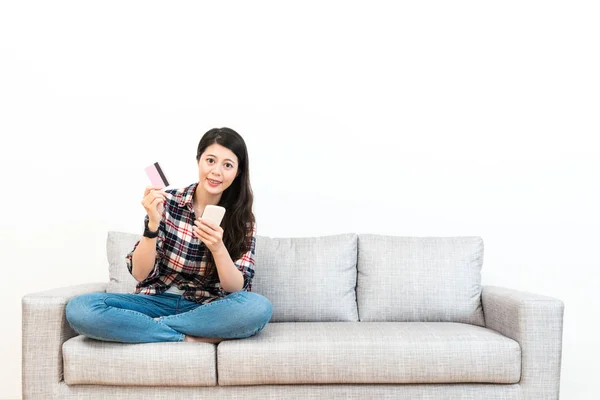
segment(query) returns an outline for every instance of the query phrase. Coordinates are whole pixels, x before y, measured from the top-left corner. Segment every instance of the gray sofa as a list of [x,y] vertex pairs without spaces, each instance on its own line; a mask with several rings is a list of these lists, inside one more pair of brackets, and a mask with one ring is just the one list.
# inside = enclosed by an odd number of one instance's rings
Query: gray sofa
[[65,319],[65,304],[74,296],[90,292],[132,292],[137,282],[129,275],[123,258],[141,235],[109,231],[107,242],[110,281],[88,283],[28,294],[22,298],[23,399],[187,399],[236,398],[243,399],[320,398],[460,399],[556,399],[559,395],[564,303],[559,299],[495,286],[482,286],[483,240],[479,237],[402,237],[354,233],[308,238],[274,238],[258,235],[253,291],[267,296],[275,307],[270,323],[256,335],[245,339],[223,341],[217,345],[206,343],[175,342],[132,344],[97,341],[75,333]]

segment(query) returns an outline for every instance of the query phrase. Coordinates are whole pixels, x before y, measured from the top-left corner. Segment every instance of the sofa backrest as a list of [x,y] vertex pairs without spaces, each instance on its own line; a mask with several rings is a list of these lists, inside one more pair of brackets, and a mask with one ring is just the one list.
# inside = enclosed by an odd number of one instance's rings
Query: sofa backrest
[[132,250],[136,242],[142,238],[142,234],[136,234],[124,232],[113,231],[109,231],[107,237],[106,247],[109,266],[109,281],[106,292],[111,293],[134,293],[138,282],[133,277],[129,272],[126,265],[125,260],[126,255]]
[[[458,322],[484,326],[484,320],[481,302],[481,271],[483,260],[483,240],[479,237],[409,237],[348,233],[329,236],[296,238],[276,238],[256,235],[255,273],[251,291],[265,295],[273,305],[272,322],[376,321],[423,321]],[[137,282],[129,273],[125,264],[125,257],[142,235],[110,231],[107,240],[110,280],[107,292],[134,293]]]
[[253,280],[253,290],[267,297],[273,305],[272,322],[293,322],[358,321],[356,294],[357,235],[353,233],[317,237],[274,238],[257,235],[255,262],[255,276]]
[[479,237],[406,237],[369,234],[358,234],[358,257],[357,298],[360,321],[423,321],[458,322],[484,326],[484,319],[481,301],[481,271],[483,260],[483,240]]
[[[252,291],[263,295],[269,299],[273,305],[273,314],[270,322],[287,322],[358,321],[356,294],[357,235],[352,233],[320,237],[300,238],[272,238],[265,236],[256,235],[255,274],[252,283]],[[106,292],[125,293],[134,293],[137,283],[126,268],[125,256],[141,238],[140,234],[110,231],[107,238],[107,256],[109,263],[109,283]]]

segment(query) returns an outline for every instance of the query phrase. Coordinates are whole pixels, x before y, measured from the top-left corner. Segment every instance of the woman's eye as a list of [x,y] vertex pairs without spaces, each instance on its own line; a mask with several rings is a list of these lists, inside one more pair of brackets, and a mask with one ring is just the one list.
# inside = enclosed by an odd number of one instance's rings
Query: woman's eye
[[[233,166],[234,165],[230,163],[226,163],[226,166],[227,164],[228,168],[232,168]],[[215,160],[208,158],[210,159],[207,159],[208,162],[211,162]]]

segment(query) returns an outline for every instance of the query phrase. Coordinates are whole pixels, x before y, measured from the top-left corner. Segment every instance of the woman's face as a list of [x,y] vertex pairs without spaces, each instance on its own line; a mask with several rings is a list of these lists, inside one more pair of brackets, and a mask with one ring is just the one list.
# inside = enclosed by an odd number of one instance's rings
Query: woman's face
[[[198,163],[199,171],[199,182],[208,193],[215,194],[221,193],[231,185],[237,176],[238,168],[238,160],[236,155],[232,151],[225,147],[215,143],[207,147],[202,154]],[[213,186],[209,180],[213,180],[219,183]]]

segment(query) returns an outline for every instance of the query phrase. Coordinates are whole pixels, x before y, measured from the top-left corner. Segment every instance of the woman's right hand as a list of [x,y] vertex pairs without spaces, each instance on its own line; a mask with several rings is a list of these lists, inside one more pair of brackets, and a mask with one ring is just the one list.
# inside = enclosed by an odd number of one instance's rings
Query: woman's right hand
[[144,197],[141,203],[144,207],[149,217],[149,225],[155,225],[157,228],[162,218],[162,215],[164,207],[164,203],[166,202],[166,193],[162,190],[160,186],[147,186],[144,192]]

